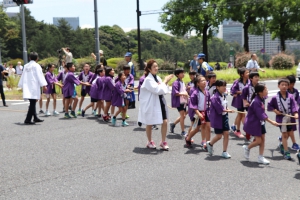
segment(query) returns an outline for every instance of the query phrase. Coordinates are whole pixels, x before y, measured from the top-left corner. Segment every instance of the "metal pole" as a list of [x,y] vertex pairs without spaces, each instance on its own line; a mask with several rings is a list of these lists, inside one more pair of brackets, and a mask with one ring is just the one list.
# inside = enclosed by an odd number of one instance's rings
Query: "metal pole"
[[24,6],[25,5],[21,4],[20,10],[22,21],[22,33],[23,49],[23,57],[24,65],[28,63],[27,47],[26,44],[26,34],[25,23],[25,19]]
[[0,39],[0,65],[2,65],[2,61],[1,52],[1,37]]
[[97,0],[94,0],[94,4],[95,20],[95,49],[96,61],[97,65],[100,64],[100,58],[99,51],[100,47],[99,38],[99,34],[98,19],[98,13],[97,4]]
[[137,15],[137,26],[138,42],[138,57],[140,68],[140,70],[143,70],[144,64],[141,59],[141,50],[140,35],[140,20],[141,12],[139,6],[139,0],[137,0],[137,11],[136,9]]
[[265,44],[266,30],[266,20],[264,17],[264,27],[263,32],[264,30],[263,41],[263,50],[264,48],[263,56],[263,60],[265,63],[265,52],[266,54]]

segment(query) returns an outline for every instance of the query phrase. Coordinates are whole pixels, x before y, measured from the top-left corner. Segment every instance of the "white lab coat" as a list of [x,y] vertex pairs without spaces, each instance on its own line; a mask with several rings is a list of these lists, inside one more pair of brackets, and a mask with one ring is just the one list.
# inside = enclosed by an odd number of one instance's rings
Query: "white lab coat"
[[[140,104],[139,108],[138,121],[144,124],[149,125],[163,124],[162,114],[159,97],[159,95],[164,95],[168,93],[168,86],[162,82],[162,80],[157,75],[157,78],[160,84],[157,83],[151,73],[149,73],[149,74],[144,81],[140,89],[140,94],[139,98]],[[165,99],[163,98],[166,108],[166,112],[168,111],[167,109],[167,105]]]
[[30,61],[29,63],[24,66],[23,73],[19,82],[18,87],[23,88],[23,99],[40,99],[41,91],[41,87],[46,86],[47,86],[47,82],[46,81],[40,65],[34,61]]

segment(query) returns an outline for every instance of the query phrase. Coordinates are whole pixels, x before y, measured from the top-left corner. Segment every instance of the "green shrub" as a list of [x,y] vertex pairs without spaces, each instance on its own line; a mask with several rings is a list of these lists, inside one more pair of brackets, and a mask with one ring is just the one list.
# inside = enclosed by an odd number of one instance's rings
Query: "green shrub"
[[10,66],[8,65],[13,64],[14,67],[17,66],[18,61],[19,62],[21,62],[21,65],[24,66],[24,61],[22,60],[24,59],[18,58],[10,60],[6,63],[8,63],[7,66]]
[[[227,65],[229,65],[225,62],[219,62],[221,69],[227,69]],[[218,62],[209,62],[209,65],[215,69],[215,64]]]
[[177,62],[177,67],[184,68],[185,63],[181,62]]
[[280,53],[275,56],[270,60],[270,64],[273,69],[290,69],[295,65],[294,56],[283,54],[285,53]]
[[96,66],[96,62],[93,57],[89,56],[86,57],[75,59],[76,62],[74,63],[76,67],[76,71],[82,71],[83,68],[86,63],[90,65],[91,67],[91,71],[95,71],[94,70]]
[[251,54],[246,52],[241,52],[243,53],[238,53],[236,54],[235,67],[238,68],[242,67],[246,67],[247,63],[251,58]]
[[58,68],[60,66],[57,66],[58,64],[59,60],[58,57],[48,57],[50,58],[46,58],[42,60],[38,61],[39,64],[43,66],[47,66],[48,64],[52,64],[56,65]]
[[[120,61],[119,61],[116,68],[115,69],[116,73],[118,73],[123,70],[123,66],[128,64],[127,63],[124,59]],[[138,63],[134,60],[132,60],[132,61],[134,65],[135,73],[136,71],[136,74],[139,69]]]
[[13,76],[8,76],[7,79],[7,84],[6,82],[7,87],[13,88],[17,88],[18,87],[19,79],[20,81],[20,76],[16,75],[11,75]]
[[118,63],[124,60],[124,58],[111,58],[107,60],[107,64],[108,66],[114,68],[115,70],[118,66]]

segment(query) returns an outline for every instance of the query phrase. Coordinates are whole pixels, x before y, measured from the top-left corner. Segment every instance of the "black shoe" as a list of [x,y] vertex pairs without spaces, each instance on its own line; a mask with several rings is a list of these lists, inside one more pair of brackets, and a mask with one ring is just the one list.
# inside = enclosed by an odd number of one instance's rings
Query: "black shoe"
[[38,118],[39,119],[35,119],[34,122],[36,123],[45,121],[43,120],[42,120]]
[[35,123],[36,122],[26,121],[25,119],[24,124],[30,125],[34,125]]
[[158,130],[158,127],[155,125],[153,125],[152,128],[152,130]]
[[85,115],[85,111],[83,109],[81,112],[81,116],[84,117]]
[[141,127],[142,125],[142,123],[140,122],[138,122],[138,126]]
[[135,101],[131,102],[130,101],[128,108],[129,109],[135,109]]

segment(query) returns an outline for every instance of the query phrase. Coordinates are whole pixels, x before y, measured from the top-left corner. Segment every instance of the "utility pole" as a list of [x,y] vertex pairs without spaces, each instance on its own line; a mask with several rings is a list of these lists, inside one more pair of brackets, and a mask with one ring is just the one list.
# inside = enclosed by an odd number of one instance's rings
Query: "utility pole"
[[1,52],[1,37],[0,39],[0,65],[2,65],[2,61]]
[[140,69],[140,70],[144,70],[144,64],[142,60],[141,59],[141,46],[140,39],[141,41],[140,34],[140,20],[141,12],[139,6],[139,0],[137,0],[137,11],[136,9],[137,15],[137,26],[138,42],[138,58]]
[[100,58],[99,51],[100,47],[99,36],[98,18],[97,0],[94,0],[94,4],[95,20],[95,49],[96,61],[97,65],[100,64]]
[[263,32],[264,30],[263,39],[263,51],[264,49],[263,56],[263,60],[265,63],[265,52],[266,54],[265,44],[266,30],[266,20],[264,17],[264,27]]
[[22,33],[23,49],[23,57],[24,65],[28,63],[28,56],[27,52],[26,39],[26,34],[25,23],[25,19],[24,6],[22,3],[20,9],[22,24]]

